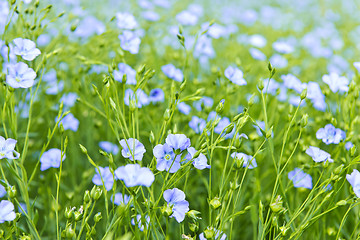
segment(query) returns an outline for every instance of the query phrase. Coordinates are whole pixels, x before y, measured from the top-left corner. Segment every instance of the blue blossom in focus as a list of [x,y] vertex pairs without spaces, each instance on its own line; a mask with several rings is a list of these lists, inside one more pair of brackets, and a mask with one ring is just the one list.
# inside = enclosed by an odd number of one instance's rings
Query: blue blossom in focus
[[172,213],[171,218],[174,217],[178,223],[182,222],[185,218],[185,214],[189,211],[189,205],[188,201],[185,200],[185,193],[177,188],[172,188],[174,189],[168,189],[164,191],[163,196],[165,200],[172,209]]
[[306,150],[306,154],[307,154],[316,162],[333,162],[333,159],[331,159],[331,155],[328,153],[316,147],[312,146],[311,146]]
[[53,168],[59,168],[62,160],[63,161],[64,161],[66,157],[66,154],[64,154],[62,158],[61,154],[61,150],[56,148],[52,148],[45,152],[43,154],[40,159],[41,167],[40,165],[40,170],[43,171],[44,171],[52,167]]
[[41,54],[40,50],[36,48],[36,44],[32,41],[28,39],[18,38],[17,38],[13,40],[13,41],[15,45],[13,51],[14,49],[14,54],[17,55],[21,56],[24,60],[30,61],[34,60],[37,56]]
[[228,66],[230,67],[226,68],[224,73],[225,77],[229,79],[229,80],[235,84],[240,85],[238,86],[246,85],[247,83],[245,79],[243,77],[243,72],[239,69],[236,67]]
[[360,174],[358,170],[354,169],[352,173],[346,175],[346,178],[351,185],[355,194],[359,199],[360,197]]
[[145,167],[142,167],[138,164],[127,164],[126,166],[122,166],[116,169],[115,171],[115,175],[118,180],[120,180],[124,181],[126,187],[143,186],[150,187],[155,179],[154,175],[150,169]]
[[128,158],[133,161],[136,160],[141,161],[146,150],[144,146],[141,142],[136,139],[132,138],[126,139],[128,140],[123,139],[119,142],[122,147],[123,148],[121,152],[123,157],[126,158]]
[[7,200],[2,200],[0,203],[0,224],[5,222],[6,221],[12,221],[16,218],[16,214],[14,210],[14,206],[13,203]]
[[6,76],[6,83],[13,88],[29,88],[33,86],[36,75],[35,71],[31,68],[29,68],[27,64],[20,62],[19,63],[13,64],[8,65],[7,70],[8,70],[8,74]]
[[325,144],[339,144],[342,139],[343,141],[346,137],[346,136],[345,132],[340,129],[336,128],[331,124],[327,124],[324,128],[320,128],[316,133],[316,137],[317,139],[321,139]]
[[194,147],[190,147],[187,149],[188,153],[186,157],[187,161],[193,160],[192,164],[193,162],[194,167],[200,170],[202,170],[206,168],[211,168],[211,166],[207,164],[207,160],[206,156],[202,153],[196,158],[194,158],[194,156],[196,153],[197,152],[195,148]]
[[169,64],[162,66],[161,69],[165,75],[169,78],[179,82],[182,82],[184,77],[182,72],[181,70],[176,68],[173,64]]
[[312,177],[308,174],[302,171],[304,170],[297,168],[294,169],[294,170],[288,173],[288,176],[289,180],[292,180],[295,188],[298,188],[302,187],[303,188],[312,189]]
[[181,134],[169,134],[166,139],[165,141],[169,146],[170,147],[174,149],[174,150],[178,150],[183,151],[189,147],[190,147],[190,139],[185,136],[187,135]]
[[126,75],[126,84],[132,85],[136,85],[137,81],[136,80],[136,71],[128,65],[124,63],[119,63],[118,65],[118,69],[120,70],[115,70],[113,71],[114,79],[119,82],[122,82],[123,76],[125,73]]
[[181,165],[180,166],[181,155],[176,155],[173,148],[171,147],[166,143],[164,144],[159,144],[154,147],[153,152],[155,158],[156,158],[157,162],[156,169],[160,171],[164,171],[165,170],[171,172],[169,173],[174,173],[180,169]]
[[[109,191],[112,189],[114,182],[114,177],[109,168],[110,167],[105,167],[105,168],[98,166],[99,170],[96,168],[95,167],[96,174],[93,176],[92,181],[95,185],[99,186],[103,186],[104,185],[106,190]],[[99,172],[100,169],[100,174]]]
[[100,141],[99,143],[99,147],[104,151],[108,153],[112,153],[113,155],[117,155],[117,154],[119,150],[118,146],[116,144],[106,141]]
[[5,139],[4,137],[0,136],[0,159],[6,158],[9,159],[18,159],[20,155],[16,150],[15,152],[15,146],[17,142],[17,141],[11,138]]

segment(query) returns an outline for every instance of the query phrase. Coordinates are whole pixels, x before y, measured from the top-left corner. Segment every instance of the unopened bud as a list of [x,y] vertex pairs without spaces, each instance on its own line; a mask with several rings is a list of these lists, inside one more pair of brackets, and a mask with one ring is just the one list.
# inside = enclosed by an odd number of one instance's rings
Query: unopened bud
[[306,98],[307,94],[307,89],[305,88],[301,93],[300,97],[302,101],[303,100]]
[[218,197],[213,198],[210,202],[210,206],[211,205],[213,209],[216,209],[220,207],[221,205],[220,198]]
[[97,223],[102,219],[102,215],[101,212],[97,212],[99,213],[95,214],[94,218],[94,222]]

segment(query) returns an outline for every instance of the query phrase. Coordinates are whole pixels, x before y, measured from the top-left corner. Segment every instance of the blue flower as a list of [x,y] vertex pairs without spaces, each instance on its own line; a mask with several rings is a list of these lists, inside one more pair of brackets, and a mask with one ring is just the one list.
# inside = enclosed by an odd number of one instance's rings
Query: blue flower
[[242,153],[239,153],[235,152],[231,154],[231,157],[235,159],[238,159],[243,161],[243,166],[245,169],[248,165],[248,169],[252,169],[257,167],[256,159],[254,158],[253,157],[253,156]]
[[348,151],[355,145],[351,142],[346,142],[345,145],[345,149]]
[[360,197],[360,174],[358,170],[354,169],[352,173],[350,175],[348,174],[347,173],[346,178],[351,185],[355,194],[359,199]]
[[178,223],[183,221],[185,217],[185,215],[189,210],[189,205],[188,201],[185,200],[185,193],[177,188],[172,188],[174,189],[168,189],[164,191],[163,196],[165,200],[172,209],[172,213],[171,218],[174,217]]
[[187,25],[192,26],[196,24],[198,20],[198,16],[191,12],[191,11],[186,10],[181,12],[176,15],[176,20],[182,25]]
[[240,85],[238,86],[246,85],[247,83],[245,79],[243,77],[243,73],[240,69],[229,66],[230,67],[226,68],[224,73],[225,77],[229,79],[229,80],[235,84]]
[[123,148],[121,152],[123,157],[126,158],[128,158],[133,161],[136,160],[141,161],[146,150],[144,146],[141,142],[136,139],[132,138],[126,139],[128,140],[123,139],[119,142],[122,147]]
[[39,55],[41,54],[40,50],[36,48],[36,44],[32,41],[28,39],[17,38],[13,40],[13,41],[15,45],[13,51],[14,49],[14,54],[17,55],[21,56],[24,60],[32,61],[33,60]]
[[141,41],[141,40],[135,33],[131,31],[125,30],[123,33],[118,36],[118,37],[120,41],[120,45],[122,49],[128,51],[132,54],[138,54]]
[[327,162],[325,161],[333,162],[333,159],[331,159],[331,155],[328,153],[316,147],[310,146],[306,151],[307,154],[316,162]]
[[32,87],[34,83],[34,79],[36,78],[36,74],[34,70],[28,67],[28,65],[24,63],[20,62],[19,63],[13,64],[9,64],[7,70],[8,68],[8,73],[6,76],[6,83],[10,86],[14,88],[28,88]]
[[136,80],[136,71],[128,65],[124,63],[119,63],[118,65],[118,69],[120,70],[114,70],[113,72],[115,81],[122,82],[123,75],[126,74],[126,84],[135,85],[136,85],[137,81]]
[[179,102],[177,106],[180,112],[186,115],[188,115],[191,111],[191,106],[190,106],[187,104],[183,102]]
[[162,89],[160,88],[154,88],[156,89],[152,89],[149,94],[149,101],[151,101],[153,103],[159,102],[163,102],[164,101],[165,95]]
[[196,158],[194,158],[195,153],[197,152],[194,147],[190,147],[187,149],[188,153],[186,157],[186,158],[188,161],[193,160],[192,164],[193,162],[194,167],[200,170],[202,170],[206,168],[211,168],[211,166],[207,164],[207,160],[206,156],[202,153]]
[[126,12],[120,13],[122,12],[117,12],[119,13],[116,13],[117,24],[118,28],[123,29],[127,29],[131,30],[137,27],[138,24],[137,23],[135,17],[131,14]]
[[286,74],[288,75],[281,75],[281,79],[284,81],[284,85],[289,89],[293,89],[295,91],[300,94],[306,87],[306,83],[302,83],[298,78],[291,74]]
[[322,79],[323,81],[324,82],[328,84],[332,92],[336,93],[337,92],[346,92],[350,89],[349,88],[348,86],[350,82],[349,81],[346,77],[342,76],[340,76],[336,73],[334,72],[332,72],[328,75],[323,75]]
[[0,203],[0,224],[5,222],[6,221],[13,221],[16,217],[15,210],[14,212],[14,207],[13,203],[7,200],[2,200]]
[[156,165],[157,170],[161,171],[165,170],[171,172],[169,173],[174,173],[178,170],[179,170],[181,166],[180,164],[181,156],[179,155],[175,157],[174,149],[170,147],[166,142],[164,145],[160,144],[156,145],[153,150],[153,153],[157,161],[157,167]]
[[[62,123],[64,130],[68,130],[69,129],[75,132],[78,130],[79,124],[79,120],[75,118],[73,114],[72,113],[68,113],[59,123],[59,124]],[[57,116],[55,120],[56,122],[57,120]]]
[[[217,240],[226,240],[227,236],[226,234],[219,230],[215,229],[214,228],[215,233],[215,237],[212,239]],[[206,240],[205,235],[204,237],[204,233],[201,233],[199,236],[199,240]]]
[[129,165],[118,167],[115,171],[115,175],[118,180],[123,180],[126,186],[126,187],[143,186],[150,187],[153,182],[155,179],[154,175],[151,170],[145,167],[140,167],[140,165],[138,164],[127,164]]
[[249,51],[252,57],[257,60],[264,61],[267,59],[266,55],[258,49],[254,48],[250,48]]
[[9,138],[5,140],[5,138],[1,136],[0,137],[0,159],[6,158],[9,159],[18,159],[20,155],[19,153],[15,151],[15,146],[17,142],[16,140]]
[[354,62],[353,65],[357,70],[359,73],[360,71],[360,62]]
[[85,39],[95,34],[99,35],[105,32],[106,28],[104,24],[96,18],[93,16],[87,16],[81,21],[74,32],[75,35],[77,36]]
[[264,48],[262,47],[266,46],[267,42],[266,38],[264,36],[257,34],[253,34],[255,35],[251,35],[248,40],[250,44],[254,46],[260,48]]
[[181,70],[176,68],[173,64],[169,64],[162,66],[161,69],[165,75],[169,78],[179,82],[182,82],[184,77],[182,72]]
[[269,60],[270,62],[273,66],[273,67],[281,69],[282,68],[283,68],[287,67],[288,63],[288,60],[284,57],[283,56],[278,54],[273,54],[275,55],[271,56]]
[[117,154],[119,150],[119,149],[117,145],[107,141],[102,141],[100,142],[99,143],[99,147],[103,150],[108,153],[113,153],[111,154],[117,155]]
[[140,107],[148,105],[150,101],[148,96],[146,94],[142,89],[137,89],[136,93],[135,95],[132,89],[126,89],[125,92],[124,101],[125,105],[129,106],[130,102],[130,101],[134,101],[137,108],[142,108]]
[[339,144],[342,139],[343,141],[346,137],[346,136],[345,132],[340,129],[336,128],[331,124],[327,124],[324,128],[320,128],[316,133],[316,137],[317,139],[321,139],[325,144]]
[[59,168],[60,166],[61,161],[64,161],[66,157],[66,154],[64,154],[63,159],[61,155],[61,150],[56,148],[52,148],[45,152],[43,154],[40,159],[41,166],[39,170],[44,171],[52,167],[53,168]]
[[197,111],[202,111],[202,106],[211,108],[213,106],[214,100],[210,97],[205,96],[203,97],[199,100],[198,101],[194,101],[193,106],[195,107]]
[[214,58],[215,56],[215,51],[212,45],[212,39],[206,36],[207,35],[203,35],[199,37],[197,41],[194,49],[194,53],[193,53],[195,58],[205,57],[208,58]]
[[[4,197],[7,193],[6,189],[5,188],[1,183],[0,186],[0,198]],[[3,180],[2,182],[4,182]]]
[[272,44],[272,45],[274,49],[278,52],[283,54],[287,54],[291,53],[295,50],[293,46],[287,42],[283,41],[277,41]]
[[75,103],[77,98],[78,98],[78,95],[75,93],[70,92],[66,94],[65,94],[61,97],[60,102],[63,102],[63,104],[66,110],[67,109],[68,109],[74,106]]
[[322,111],[325,111],[326,107],[325,96],[322,92],[320,87],[318,83],[314,82],[308,82],[307,85],[307,98],[311,100],[315,109]]
[[268,93],[272,95],[276,95],[277,93],[277,89],[280,87],[280,83],[279,83],[273,79],[271,77],[270,81],[268,78],[263,80],[264,85],[264,89],[263,91]]
[[153,22],[158,21],[160,19],[160,15],[157,13],[153,11],[144,11],[143,13],[142,11],[142,16],[145,20]]
[[112,195],[110,199],[115,205],[127,205],[129,202],[131,197],[125,194],[124,195],[121,193],[117,193],[113,195]]
[[[145,222],[143,223],[142,219],[140,214],[139,213],[136,217],[139,229],[141,230],[139,231],[144,231],[145,226],[147,228],[150,222],[150,218],[147,214],[145,217]],[[131,220],[131,224],[135,226],[135,221],[133,217]]]
[[295,168],[294,170],[288,173],[288,176],[289,180],[292,180],[295,188],[299,188],[301,187],[309,189],[312,189],[312,177],[308,174],[307,174],[300,169],[299,168]]
[[222,132],[222,136],[226,139],[232,138],[236,130],[235,131],[235,126],[231,132],[225,135],[226,132],[224,131],[227,131],[223,129],[227,128],[230,124],[231,123],[229,119],[230,118],[224,117],[223,118],[222,117],[215,128],[214,127],[214,132],[218,134],[221,134]]
[[198,134],[202,133],[204,129],[206,126],[206,121],[203,119],[196,116],[192,116],[192,118],[190,122],[189,123],[190,128],[192,129]]
[[96,174],[93,176],[92,181],[95,185],[99,186],[103,186],[103,181],[106,190],[109,191],[112,189],[114,181],[114,177],[109,168],[110,167],[106,167],[104,168],[99,166],[100,174],[97,168],[95,168]]
[[187,135],[181,134],[169,134],[166,139],[165,141],[169,146],[175,150],[180,150],[182,151],[190,147],[190,139],[185,136]]

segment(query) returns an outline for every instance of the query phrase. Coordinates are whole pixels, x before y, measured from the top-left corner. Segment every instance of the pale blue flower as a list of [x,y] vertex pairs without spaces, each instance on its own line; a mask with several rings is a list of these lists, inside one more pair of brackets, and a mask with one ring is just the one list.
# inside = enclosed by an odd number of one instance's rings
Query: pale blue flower
[[284,85],[289,89],[293,89],[295,91],[300,94],[306,87],[306,83],[302,83],[298,78],[291,74],[286,74],[288,75],[281,75],[281,79],[284,81]]
[[104,151],[108,153],[113,153],[111,154],[117,155],[118,151],[119,151],[119,149],[117,145],[107,141],[100,141],[99,143],[99,147]]
[[117,24],[118,28],[123,29],[127,29],[131,30],[137,27],[138,25],[136,20],[134,16],[131,14],[127,12],[119,12],[117,13],[116,14]]
[[353,65],[355,67],[360,74],[360,62],[354,62]]
[[232,158],[242,160],[243,162],[243,166],[244,168],[248,167],[248,169],[252,169],[257,167],[256,159],[254,158],[253,157],[253,156],[242,153],[233,152],[231,155]]
[[110,198],[111,201],[116,205],[127,205],[129,202],[131,198],[129,195],[124,194],[124,195],[121,193],[117,193],[113,195]]
[[61,97],[60,102],[63,102],[63,104],[66,110],[67,109],[68,109],[74,106],[75,103],[77,98],[78,98],[78,95],[76,93],[70,92],[65,94]]
[[145,92],[141,89],[137,89],[136,93],[135,95],[132,89],[126,89],[125,92],[124,101],[125,105],[129,106],[130,102],[130,101],[134,101],[136,107],[139,108],[140,108],[149,104],[150,102],[149,98]]
[[245,79],[243,77],[243,72],[239,69],[236,67],[228,66],[230,67],[226,68],[224,73],[225,77],[229,79],[229,80],[235,84],[240,85],[238,86],[246,85],[247,83]]
[[[112,189],[114,182],[114,177],[109,168],[110,167],[106,167],[104,168],[99,166],[98,168],[95,168],[96,174],[93,176],[92,181],[95,185],[99,186],[103,186],[103,181],[106,190],[109,191]],[[100,169],[100,174],[99,172]],[[99,171],[98,169],[99,167]]]
[[141,142],[136,139],[132,138],[126,139],[128,140],[123,139],[119,142],[122,147],[123,148],[121,152],[123,157],[126,158],[128,158],[133,161],[136,160],[141,161],[146,150],[144,146]]
[[[147,215],[146,214],[145,219],[140,217],[142,216],[139,213],[136,217],[139,229],[141,230],[139,231],[144,231],[145,226],[147,228],[150,222],[150,217]],[[131,224],[134,225],[135,225],[135,221],[133,217],[131,220]],[[144,222],[142,221],[145,220]]]
[[17,141],[11,138],[5,139],[4,137],[0,136],[0,159],[6,158],[9,159],[18,159],[20,155],[16,150],[15,152],[15,146],[17,142]]
[[86,16],[79,24],[74,32],[75,35],[77,36],[85,39],[88,38],[93,35],[99,35],[105,32],[106,28],[104,24],[96,18],[93,16]]
[[164,144],[159,144],[154,147],[153,152],[155,158],[156,158],[157,162],[156,169],[160,171],[164,171],[165,170],[171,173],[174,173],[180,169],[181,165],[180,166],[181,155],[177,155],[174,153],[174,149],[171,147],[166,143]]
[[115,70],[113,71],[114,79],[119,82],[122,82],[123,76],[125,73],[126,75],[126,84],[135,85],[136,85],[137,81],[136,80],[136,71],[128,65],[124,63],[119,63],[118,65],[118,69],[120,70]]
[[189,162],[191,159],[194,166],[194,167],[200,170],[202,170],[206,168],[211,168],[211,166],[207,164],[207,160],[206,156],[202,153],[196,158],[194,158],[194,156],[196,153],[197,152],[195,148],[194,147],[190,147],[187,149],[188,153],[186,157],[186,158]]
[[0,203],[0,224],[5,222],[6,221],[13,221],[16,217],[15,210],[14,212],[14,207],[13,203],[7,200],[2,200]]
[[287,42],[285,41],[277,41],[272,44],[274,45],[272,45],[274,49],[278,52],[283,54],[287,54],[291,53],[295,50],[293,46]]
[[187,135],[181,134],[169,134],[166,139],[165,141],[169,146],[170,147],[174,149],[174,150],[178,150],[182,151],[190,147],[190,139],[185,136]]
[[264,61],[267,59],[266,55],[258,49],[254,48],[250,48],[249,51],[252,57],[257,60]]
[[308,82],[307,85],[307,98],[311,100],[315,109],[322,111],[325,111],[326,107],[325,96],[322,92],[320,87],[318,83],[314,82]]
[[27,64],[20,62],[19,63],[13,64],[9,64],[7,68],[8,69],[8,73],[6,76],[6,83],[13,88],[29,88],[33,86],[36,75],[35,71],[33,69],[29,68]]
[[169,64],[162,66],[161,69],[165,75],[169,78],[179,82],[182,82],[184,77],[182,72],[181,70],[176,68],[173,64]]
[[346,178],[351,185],[355,194],[359,199],[360,197],[360,174],[358,170],[354,169],[352,173],[350,175],[348,174],[347,173]]
[[165,95],[162,89],[160,88],[154,88],[156,89],[152,89],[149,94],[149,101],[151,101],[153,103],[159,102],[163,102],[164,101]]
[[279,69],[284,68],[288,66],[288,60],[284,57],[283,56],[278,54],[275,54],[271,56],[269,60],[273,67],[274,67]]
[[[75,118],[73,114],[72,113],[68,113],[59,123],[60,125],[60,122],[63,126],[64,130],[71,130],[75,132],[78,130],[79,124],[79,120]],[[57,120],[57,116],[55,120],[56,122]]]
[[331,159],[331,155],[328,153],[316,147],[311,146],[306,150],[306,154],[307,154],[316,162],[333,162],[333,159]]
[[129,165],[118,167],[115,171],[115,175],[118,180],[123,180],[126,186],[126,187],[143,186],[150,187],[155,179],[154,175],[151,170],[145,167],[140,167],[140,165],[138,164],[127,164]]
[[43,154],[40,159],[41,167],[40,165],[40,170],[43,171],[44,171],[52,167],[53,168],[59,168],[62,160],[63,162],[66,158],[66,156],[65,152],[63,156],[62,157],[61,150],[56,148],[52,148],[45,152]]
[[190,106],[187,104],[183,102],[179,102],[177,106],[180,112],[186,115],[190,115],[189,114],[191,111],[191,106]]
[[177,188],[172,188],[174,189],[168,189],[164,191],[163,196],[165,200],[172,209],[172,214],[170,218],[174,217],[178,223],[182,222],[185,218],[185,214],[189,211],[189,205],[188,201],[185,200],[185,193]]
[[321,139],[325,144],[339,144],[342,139],[343,141],[346,137],[346,136],[345,132],[340,129],[336,128],[331,124],[327,124],[324,128],[320,128],[316,133],[316,137],[317,139]]
[[206,121],[203,119],[196,116],[192,116],[192,118],[190,122],[189,123],[190,128],[194,130],[195,132],[195,133],[199,134],[203,132],[203,131],[206,126]]
[[349,81],[346,77],[342,76],[340,76],[336,73],[334,72],[332,72],[328,75],[323,75],[322,79],[323,81],[324,82],[328,84],[332,92],[336,93],[337,92],[346,92],[350,89],[349,88],[348,86],[350,82]]
[[309,189],[312,189],[312,177],[308,174],[307,174],[302,170],[298,168],[295,168],[294,170],[288,173],[288,176],[289,180],[292,180],[295,188],[299,188],[301,187]]
[[248,40],[250,44],[256,47],[262,48],[262,47],[266,46],[267,42],[266,38],[264,36],[257,34],[253,35],[251,35]]
[[352,142],[346,142],[345,147],[345,148],[348,152],[354,145]]
[[36,44],[32,41],[28,39],[18,38],[17,38],[13,40],[13,41],[15,45],[13,51],[14,49],[14,54],[17,55],[21,56],[24,60],[30,61],[34,60],[37,56],[41,54],[40,50],[36,48]]
[[120,41],[120,45],[122,49],[128,51],[132,54],[137,54],[139,51],[141,40],[137,35],[137,34],[131,31],[127,30],[126,29],[123,33],[118,36],[118,37]]
[[191,12],[191,11],[186,10],[181,12],[176,15],[176,20],[182,25],[188,25],[192,26],[196,24],[198,20],[198,16]]
[[153,22],[155,22],[159,20],[160,20],[160,15],[157,13],[153,11],[144,11],[143,13],[142,11],[142,16],[145,20]]
[[211,108],[213,105],[214,101],[211,97],[203,96],[200,100],[196,101],[194,101],[193,105],[196,109],[198,111],[202,111],[203,108],[204,107],[202,106]]

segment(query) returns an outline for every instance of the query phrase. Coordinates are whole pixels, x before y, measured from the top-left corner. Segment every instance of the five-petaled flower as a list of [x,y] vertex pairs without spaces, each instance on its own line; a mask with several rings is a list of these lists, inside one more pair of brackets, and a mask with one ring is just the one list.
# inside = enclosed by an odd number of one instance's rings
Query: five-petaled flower
[[294,187],[297,188],[301,188],[299,187],[310,189],[312,189],[312,177],[308,174],[304,172],[300,169],[299,168],[295,168],[294,170],[288,173],[288,178],[293,181]]
[[8,73],[6,76],[6,83],[10,86],[14,88],[28,88],[32,87],[34,83],[34,79],[36,78],[36,74],[34,70],[28,67],[28,65],[22,62],[18,62],[20,63],[13,64],[9,64],[7,70],[8,68]]
[[36,44],[32,41],[28,39],[17,38],[13,40],[13,41],[15,45],[13,51],[14,49],[14,54],[17,55],[21,56],[24,60],[32,61],[33,60],[39,55],[41,54],[41,51],[40,50],[36,48]]
[[[106,190],[109,191],[112,189],[114,181],[114,177],[109,168],[110,167],[104,167],[106,168],[101,167],[95,168],[96,173],[93,178],[92,181],[95,185],[102,186],[104,185]],[[100,173],[99,175],[99,171],[100,170]]]
[[333,162],[333,159],[331,159],[331,155],[328,153],[316,147],[312,146],[310,146],[306,151],[307,154],[316,162]]
[[172,215],[169,217],[174,217],[178,223],[183,221],[185,217],[185,215],[189,210],[189,205],[188,201],[185,200],[185,193],[177,188],[172,188],[174,189],[168,189],[164,191],[163,196],[165,200],[172,209]]
[[128,140],[123,139],[119,142],[122,147],[123,148],[121,152],[123,157],[126,158],[128,158],[133,161],[136,160],[141,161],[146,150],[144,146],[141,142],[136,139],[132,138],[126,139]]
[[18,159],[20,155],[19,153],[14,150],[17,142],[16,140],[9,138],[5,140],[5,138],[1,136],[0,137],[0,159],[6,158],[9,159]]
[[352,173],[346,175],[346,178],[353,188],[353,190],[355,194],[359,199],[360,197],[360,174],[358,170],[354,169]]
[[187,154],[186,158],[188,161],[190,160],[194,161],[192,162],[194,166],[194,167],[200,170],[202,170],[206,168],[211,168],[211,166],[207,164],[207,160],[206,156],[202,153],[200,153],[198,157],[194,158],[195,155],[197,151],[196,150],[194,147],[190,147],[186,150],[188,151],[188,156]]
[[150,187],[153,182],[155,178],[154,175],[151,170],[145,167],[140,167],[140,165],[138,164],[127,164],[129,165],[118,167],[115,171],[115,175],[118,180],[123,180],[126,186],[126,187],[143,186]]
[[15,210],[14,212],[14,207],[13,203],[7,200],[2,200],[0,203],[0,223],[4,223],[6,221],[13,221],[16,217]]
[[61,161],[64,161],[66,157],[66,156],[65,152],[62,157],[61,149],[53,148],[43,153],[43,154],[40,159],[41,167],[40,165],[40,170],[43,171],[44,171],[52,167],[53,168],[59,168],[60,166]]
[[342,139],[343,141],[346,137],[346,136],[345,132],[340,129],[336,128],[331,124],[327,124],[324,128],[320,128],[316,133],[316,137],[317,139],[321,139],[325,144],[339,144]]

